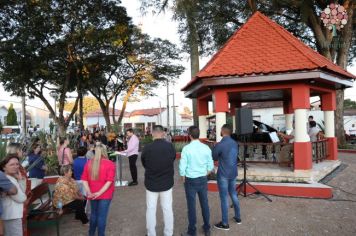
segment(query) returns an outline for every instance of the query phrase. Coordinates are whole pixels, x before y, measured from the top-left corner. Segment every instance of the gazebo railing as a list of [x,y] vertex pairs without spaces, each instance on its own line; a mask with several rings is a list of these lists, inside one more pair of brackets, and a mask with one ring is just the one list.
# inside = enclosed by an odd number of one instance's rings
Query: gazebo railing
[[312,160],[317,163],[322,161],[326,159],[327,159],[328,155],[328,143],[326,139],[322,139],[324,140],[319,140],[315,142],[312,142]]
[[286,164],[291,165],[293,161],[293,144],[285,143],[239,143],[239,159],[243,161],[244,154],[246,158],[246,162],[255,163],[265,163]]
[[[243,160],[244,154],[246,157],[246,162],[251,163],[266,163],[283,164],[287,164],[288,166],[292,165],[293,161],[293,144],[285,143],[239,143],[239,152],[238,156],[240,160]],[[206,140],[202,141],[211,148],[213,148],[216,142]]]

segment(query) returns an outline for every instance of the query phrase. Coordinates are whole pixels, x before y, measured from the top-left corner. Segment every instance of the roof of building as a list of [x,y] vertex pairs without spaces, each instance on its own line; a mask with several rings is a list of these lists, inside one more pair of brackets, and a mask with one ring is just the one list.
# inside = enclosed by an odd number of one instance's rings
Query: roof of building
[[193,119],[193,116],[188,114],[182,113],[180,114],[182,119],[189,119],[189,120]]
[[[102,116],[102,110],[100,109],[98,109],[87,113],[85,116],[86,117],[95,117]],[[115,109],[115,116],[119,116],[121,112],[121,110]],[[112,113],[112,108],[109,108],[109,112],[111,116]],[[125,111],[124,116],[128,116],[129,114],[130,113],[126,112]]]
[[344,78],[351,78],[356,79],[356,76],[348,72],[339,66],[336,65],[326,58],[306,45],[284,28],[267,17],[260,12],[256,12],[240,29],[236,31],[226,43],[212,58],[206,65],[187,86],[199,78],[254,75],[261,74],[282,73],[300,71],[322,70],[336,73]]
[[257,109],[272,108],[279,107],[283,107],[283,101],[269,101],[267,102],[254,102],[248,103],[242,107],[248,108],[255,109]]
[[135,116],[153,116],[158,115],[167,109],[165,108],[150,108],[148,109],[143,109],[133,110],[129,115],[130,117]]
[[[166,110],[166,108],[152,108],[148,109],[140,109],[134,110],[131,112],[126,112],[124,113],[124,117],[143,116],[153,116],[158,115]],[[102,111],[101,109],[97,109],[97,110],[87,113],[85,117],[95,117],[102,116]],[[115,109],[115,116],[119,116],[121,112],[121,110]],[[110,108],[109,110],[110,112],[110,116],[112,113],[112,108]]]

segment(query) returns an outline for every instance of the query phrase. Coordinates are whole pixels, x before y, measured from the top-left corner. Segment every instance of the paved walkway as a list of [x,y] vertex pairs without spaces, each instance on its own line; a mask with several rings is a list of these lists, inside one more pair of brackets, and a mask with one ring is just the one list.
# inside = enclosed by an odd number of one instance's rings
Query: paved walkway
[[[246,198],[240,197],[242,216],[242,225],[237,225],[232,222],[230,231],[223,232],[213,229],[212,234],[217,236],[232,235],[239,235],[243,236],[256,235],[330,235],[351,236],[356,235],[356,154],[340,154],[339,156],[345,168],[331,179],[327,184],[339,187],[334,190],[334,198],[330,200],[324,200],[293,198],[286,198],[271,196],[274,202],[270,203],[260,196],[253,196]],[[145,190],[143,184],[143,170],[139,161],[139,185],[134,187],[118,188],[111,206],[107,228],[107,236],[144,236],[146,232],[145,227]],[[186,230],[187,217],[184,190],[176,172],[176,183],[174,189],[175,235],[179,235]],[[61,222],[61,236],[74,236],[87,235],[88,226],[82,226],[78,221],[74,221],[74,215],[66,215]],[[218,193],[209,193],[209,202],[211,213],[211,224],[220,221],[220,205]],[[162,216],[160,208],[157,212],[157,236],[163,235]],[[40,231],[34,235],[55,235],[54,228],[47,231]],[[129,179],[128,163],[127,159],[124,163],[124,179]],[[198,226],[202,225],[202,220],[198,209]],[[347,193],[341,190],[345,190],[354,194]],[[229,214],[232,218],[232,210]]]

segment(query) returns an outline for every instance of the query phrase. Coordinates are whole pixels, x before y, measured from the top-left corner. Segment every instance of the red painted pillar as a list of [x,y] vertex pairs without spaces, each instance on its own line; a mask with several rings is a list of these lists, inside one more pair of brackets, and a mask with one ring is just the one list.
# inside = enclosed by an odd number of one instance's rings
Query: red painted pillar
[[335,136],[335,129],[334,112],[336,109],[336,93],[337,92],[333,91],[332,92],[324,94],[321,97],[321,107],[324,112],[325,135],[328,141],[328,155],[327,159],[330,160],[338,160],[337,139]]
[[308,85],[303,84],[299,84],[292,87],[292,107],[294,111],[295,117],[294,142],[294,170],[307,170],[312,169],[312,146],[309,137],[307,133],[307,111],[310,107],[310,89]]
[[224,90],[215,90],[213,94],[213,108],[215,113],[222,112],[229,112],[229,106],[228,108],[229,101],[227,92]]
[[226,124],[226,113],[229,112],[229,101],[227,92],[224,90],[215,90],[213,96],[213,104],[215,114],[216,132],[216,141],[218,142],[222,139],[221,134],[221,129],[224,124]]

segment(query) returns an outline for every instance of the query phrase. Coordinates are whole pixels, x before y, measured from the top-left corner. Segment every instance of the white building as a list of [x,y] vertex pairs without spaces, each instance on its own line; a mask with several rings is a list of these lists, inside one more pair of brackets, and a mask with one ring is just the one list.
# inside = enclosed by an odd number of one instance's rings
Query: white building
[[[46,109],[27,105],[26,108],[26,126],[28,127],[32,126],[33,127],[38,125],[40,129],[43,129],[48,130],[49,128],[49,124],[51,120],[49,117],[50,112]],[[3,125],[6,125],[6,119],[8,112],[8,108],[10,104],[11,103],[4,103],[0,104],[0,119]],[[14,103],[13,104],[17,117],[18,124],[21,125],[22,113],[21,103]]]
[[[283,131],[285,130],[285,116],[283,113],[283,102],[263,102],[261,103],[247,103],[244,107],[252,109],[253,119],[259,121],[268,125],[278,130]],[[311,103],[311,108],[307,115],[309,116],[313,116],[314,121],[318,124],[323,126],[324,118],[323,112],[320,108],[320,101]],[[344,127],[347,134],[352,127],[352,125],[356,126],[356,110],[344,110]]]
[[[141,132],[147,131],[147,128],[151,130],[154,125],[161,125],[167,128],[167,116],[168,116],[166,108],[152,108],[148,109],[142,109],[134,110],[130,112],[125,112],[122,122],[124,129],[130,128],[134,128],[143,131]],[[86,127],[95,127],[99,124],[100,127],[105,127],[106,123],[101,111],[100,109],[89,113],[85,116],[85,123],[84,121]],[[181,130],[186,130],[189,126],[193,125],[193,117],[187,114],[182,114],[177,111],[176,114],[176,129]],[[174,113],[171,108],[169,116],[170,123],[170,128],[173,129],[174,121]],[[115,114],[116,119],[119,117],[120,111],[116,109]],[[112,117],[110,113],[111,124],[113,122]]]

